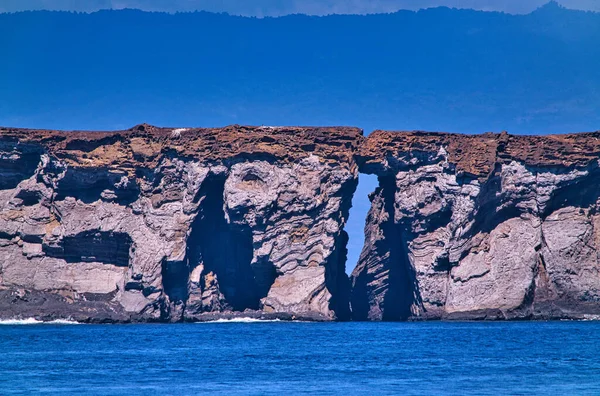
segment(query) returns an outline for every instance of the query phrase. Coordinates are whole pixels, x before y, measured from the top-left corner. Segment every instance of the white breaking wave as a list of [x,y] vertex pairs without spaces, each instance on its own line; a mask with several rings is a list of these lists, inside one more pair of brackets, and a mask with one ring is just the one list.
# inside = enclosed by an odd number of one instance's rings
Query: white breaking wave
[[241,317],[243,318],[220,319],[215,320],[211,321],[197,322],[198,323],[260,323],[277,322],[281,322],[281,320],[279,319],[275,319],[267,320],[252,318],[245,318]]
[[49,324],[72,325],[76,325],[80,323],[73,321],[61,319],[50,321],[42,321],[32,318],[25,319],[16,319],[0,320],[0,325],[32,325]]
[[600,315],[589,314],[585,314],[584,316],[583,314],[583,319],[581,320],[588,321],[596,321],[600,320]]

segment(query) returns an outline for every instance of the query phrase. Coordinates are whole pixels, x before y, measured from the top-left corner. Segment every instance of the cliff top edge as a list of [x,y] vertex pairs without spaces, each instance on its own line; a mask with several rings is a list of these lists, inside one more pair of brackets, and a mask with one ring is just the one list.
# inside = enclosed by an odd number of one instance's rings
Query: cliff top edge
[[0,127],[0,142],[12,142],[8,145],[33,146],[32,150],[41,150],[62,159],[70,165],[84,167],[121,167],[154,166],[166,155],[201,159],[208,162],[216,162],[238,158],[248,158],[287,162],[297,160],[314,154],[328,161],[348,163],[353,163],[353,156],[363,138],[362,129],[350,127],[295,127],[247,126],[233,125],[221,128],[172,128],[158,127],[147,124],[141,124],[129,129],[120,131],[64,131]]
[[552,135],[511,135],[506,132],[496,133],[487,133],[472,135],[452,133],[442,133],[418,131],[389,131],[377,130],[370,134],[359,148],[357,156],[359,164],[363,170],[369,173],[380,173],[375,169],[381,164],[387,163],[387,159],[393,157],[402,157],[403,153],[437,153],[443,146],[448,154],[448,161],[456,165],[458,171],[480,179],[489,177],[495,169],[496,164],[516,161],[532,167],[563,167],[567,168],[586,167],[600,159],[600,131]]
[[36,146],[51,154],[63,159],[71,165],[86,167],[106,166],[115,167],[123,166],[130,167],[154,165],[165,155],[169,154],[215,162],[236,158],[261,159],[289,162],[314,154],[328,161],[349,164],[356,159],[362,171],[368,173],[381,173],[380,167],[391,158],[416,157],[419,152],[436,155],[442,146],[447,153],[449,162],[455,164],[459,171],[477,178],[487,178],[494,170],[496,164],[517,161],[529,166],[550,167],[583,167],[598,162],[600,155],[600,131],[552,135],[512,135],[505,132],[497,133],[467,134],[440,132],[375,130],[366,139],[361,128],[349,127],[242,126],[232,125],[220,128],[171,128],[140,124],[129,129],[120,131],[64,131],[0,127],[0,142],[9,140],[13,144]]

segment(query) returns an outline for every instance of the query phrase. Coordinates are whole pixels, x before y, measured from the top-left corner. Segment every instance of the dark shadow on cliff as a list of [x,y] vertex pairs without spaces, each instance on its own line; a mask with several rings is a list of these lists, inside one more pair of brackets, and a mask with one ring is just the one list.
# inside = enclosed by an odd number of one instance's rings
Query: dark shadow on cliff
[[[524,212],[513,204],[498,210],[503,204],[501,169],[501,164],[496,164],[492,174],[482,183],[481,190],[476,199],[476,205],[477,209],[471,216],[474,224],[462,235],[462,239],[468,239],[479,233],[489,233],[493,230],[500,224],[512,218],[518,217]],[[469,253],[469,250],[465,250],[461,259]]]
[[383,226],[383,231],[388,242],[390,251],[389,284],[389,289],[383,301],[383,314],[382,319],[386,321],[395,321],[408,319],[412,314],[412,308],[415,303],[419,303],[420,297],[415,271],[409,259],[407,245],[409,232],[405,230],[403,225],[396,224],[394,220],[395,207],[394,209],[396,184],[394,176],[389,178],[382,178],[380,181],[384,198],[385,211],[390,215],[387,222]]
[[139,199],[139,187],[135,180],[128,180],[127,183],[122,182],[124,173],[118,173],[112,172],[107,168],[100,168],[78,169],[68,168],[62,180],[61,178],[56,189],[56,200],[63,200],[67,197],[73,197],[85,203],[89,204],[101,199],[109,201],[113,201],[122,205],[128,205]]
[[[482,186],[481,192],[477,198],[477,210],[474,215],[474,223],[461,238],[468,239],[479,233],[489,233],[507,220],[521,216],[527,212],[529,215],[540,216],[542,220],[558,209],[569,206],[584,208],[588,208],[596,202],[596,193],[597,187],[600,183],[600,170],[595,165],[589,169],[589,174],[576,180],[572,183],[567,182],[552,193],[550,199],[545,205],[541,213],[517,207],[520,200],[527,200],[532,198],[526,195],[520,196],[515,199],[511,197],[504,198],[502,194],[501,165],[496,163],[495,170]],[[533,167],[528,169],[535,174],[549,170],[547,169]],[[510,205],[498,210],[509,199],[513,201]],[[464,250],[461,259],[468,254],[469,250]],[[562,172],[568,172],[573,169],[566,169]]]
[[328,259],[326,266],[326,286],[331,294],[331,298],[329,306],[335,313],[337,320],[346,321],[351,319],[349,302],[350,298],[350,288],[349,279],[345,271],[348,249],[347,251],[348,235],[344,230],[336,240],[336,245],[333,252]]
[[168,297],[170,302],[175,303],[183,303],[187,300],[189,283],[189,269],[187,260],[181,261],[168,261],[164,260],[162,264],[161,272],[163,285],[164,290]]
[[130,251],[132,247],[132,241],[129,235],[125,233],[113,232],[104,232],[92,230],[79,233],[78,235],[64,237],[60,244],[56,246],[43,245],[44,252],[47,256],[62,259],[69,263],[92,262],[99,262],[127,268],[129,264]]
[[600,183],[600,169],[595,166],[589,172],[587,176],[579,178],[573,183],[569,183],[555,190],[550,199],[547,203],[541,216],[544,219],[556,210],[569,206],[581,208],[588,208],[597,202],[598,190]]
[[204,182],[200,195],[202,200],[200,212],[192,225],[192,230],[188,240],[188,258],[190,271],[200,265],[204,266],[201,284],[205,286],[207,277],[216,277],[219,291],[223,294],[225,306],[219,308],[240,311],[260,308],[260,299],[266,296],[276,276],[275,269],[268,265],[257,265],[254,269],[251,264],[253,253],[252,237],[251,230],[228,223],[224,210],[224,178],[212,176]]
[[7,139],[0,143],[0,153],[12,153],[18,151],[22,151],[15,159],[8,155],[0,155],[0,190],[13,189],[21,182],[31,177],[35,172],[40,161],[41,153],[38,148],[34,147],[27,151],[27,145],[20,145],[19,142]]

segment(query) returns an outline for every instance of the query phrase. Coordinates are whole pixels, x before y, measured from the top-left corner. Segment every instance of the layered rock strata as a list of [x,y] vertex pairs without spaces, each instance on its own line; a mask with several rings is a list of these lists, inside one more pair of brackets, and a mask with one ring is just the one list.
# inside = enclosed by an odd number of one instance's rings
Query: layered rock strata
[[600,132],[553,136],[513,136],[506,134],[463,135],[417,132],[392,132],[376,131],[362,144],[356,157],[361,171],[379,176],[379,188],[370,196],[372,204],[365,227],[366,242],[358,265],[352,275],[352,311],[355,320],[457,319],[578,318],[594,317],[600,313],[600,215],[598,211],[600,194]]
[[158,128],[145,124],[120,132],[67,132],[0,128],[0,319],[16,317],[67,318],[84,321],[170,321],[201,320],[216,314],[323,319],[350,319],[348,281],[345,271],[347,234],[343,230],[357,183],[358,170],[353,158],[363,133],[357,128],[286,128],[233,126],[220,129],[186,129]]
[[[159,128],[144,124],[122,132],[67,132],[0,128],[0,319],[35,317],[41,319],[67,318],[86,322],[193,321],[240,317],[329,320],[597,318],[600,313],[600,238],[599,187],[600,132],[539,137],[502,134],[465,135],[418,132],[375,132],[365,139],[357,128],[228,127],[219,129],[187,129]],[[366,221],[364,249],[350,280],[345,275],[347,235],[344,228],[360,171],[379,176],[379,187],[370,196],[372,204]]]

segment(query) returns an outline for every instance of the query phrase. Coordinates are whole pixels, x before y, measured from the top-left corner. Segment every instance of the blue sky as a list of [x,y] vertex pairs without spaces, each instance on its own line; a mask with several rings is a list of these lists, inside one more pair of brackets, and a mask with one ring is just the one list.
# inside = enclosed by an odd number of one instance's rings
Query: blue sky
[[[81,11],[87,12],[111,8],[115,9],[132,8],[150,11],[162,11],[169,12],[203,10],[217,12],[226,12],[237,15],[256,16],[277,16],[296,13],[303,13],[313,15],[325,15],[333,13],[344,14],[355,14],[392,12],[402,9],[416,10],[422,8],[441,6],[461,8],[469,8],[488,11],[502,11],[510,13],[527,13],[548,2],[548,0],[84,0],[1,0],[0,5],[0,12],[9,12],[45,9],[58,10]],[[558,0],[564,7],[575,9],[600,11],[600,0]]]

